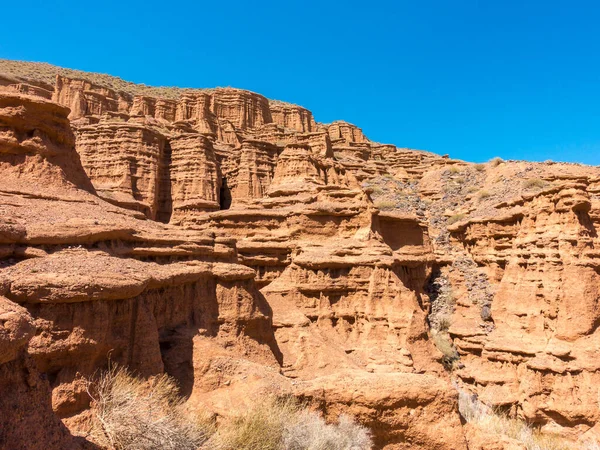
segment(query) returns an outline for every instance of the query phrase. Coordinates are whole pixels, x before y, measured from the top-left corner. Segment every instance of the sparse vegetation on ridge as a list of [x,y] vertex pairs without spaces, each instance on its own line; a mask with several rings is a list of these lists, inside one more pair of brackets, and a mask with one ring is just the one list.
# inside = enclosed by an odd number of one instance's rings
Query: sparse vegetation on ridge
[[[54,86],[56,75],[85,80],[97,85],[111,89],[117,92],[123,92],[132,95],[141,95],[169,99],[177,99],[183,92],[214,92],[216,88],[188,88],[165,86],[151,86],[141,83],[126,81],[116,76],[65,68],[42,62],[18,61],[14,60],[0,59],[0,74],[20,78],[18,79],[40,81]],[[298,106],[291,103],[278,100],[268,100],[272,104],[286,106]]]

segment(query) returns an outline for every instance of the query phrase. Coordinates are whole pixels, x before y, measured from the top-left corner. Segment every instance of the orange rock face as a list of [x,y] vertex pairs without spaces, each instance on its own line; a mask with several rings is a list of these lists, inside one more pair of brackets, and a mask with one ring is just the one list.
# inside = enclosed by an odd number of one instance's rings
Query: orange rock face
[[561,182],[559,186],[523,198],[506,207],[515,210],[513,215],[497,221],[486,219],[453,227],[453,233],[460,242],[468,245],[475,261],[492,271],[496,287],[491,309],[494,327],[490,332],[482,333],[472,327],[461,308],[456,330],[449,330],[458,337],[457,347],[463,352],[466,367],[459,372],[459,377],[481,384],[480,394],[491,404],[517,408],[526,419],[542,424],[587,430],[599,421],[597,355],[600,336],[597,331],[600,315],[598,308],[599,283],[596,236],[589,183]]
[[[508,439],[491,440],[460,420],[454,383],[477,394],[481,401],[575,441],[598,430],[599,277],[596,227],[600,221],[600,174],[595,168],[515,162],[474,165],[425,152],[370,142],[358,127],[344,122],[318,124],[308,110],[237,89],[163,91],[167,96],[65,75],[57,75],[50,97],[47,82],[4,75],[0,79],[0,227],[0,380],[12,396],[0,400],[0,422],[14,448],[27,448],[20,422],[3,413],[14,406],[25,415],[31,402],[41,405],[33,419],[46,425],[37,440],[76,448],[93,444],[71,436],[83,431],[90,402],[82,379],[116,361],[146,377],[165,372],[177,378],[190,409],[201,408],[226,416],[266,393],[291,394],[307,401],[333,419],[346,412],[371,428],[377,449],[464,449],[517,444]],[[443,335],[454,357],[433,345]]]

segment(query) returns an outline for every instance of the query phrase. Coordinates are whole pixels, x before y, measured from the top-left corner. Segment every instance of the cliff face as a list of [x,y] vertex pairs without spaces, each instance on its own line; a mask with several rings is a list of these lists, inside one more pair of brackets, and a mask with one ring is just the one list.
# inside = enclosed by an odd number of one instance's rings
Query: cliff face
[[[177,378],[191,408],[200,406],[226,416],[267,392],[294,394],[333,417],[350,412],[373,431],[377,449],[489,449],[461,425],[453,382],[488,404],[575,441],[598,433],[599,276],[596,228],[600,219],[600,170],[575,165],[502,162],[474,165],[425,152],[370,142],[357,126],[342,122],[318,124],[308,110],[237,89],[187,90],[163,97],[61,74],[50,91],[46,81],[3,75],[0,96],[0,258],[0,306],[8,317],[0,331],[0,383],[15,390],[10,402],[0,401],[0,416],[13,448],[19,448],[19,419],[3,412],[14,406],[25,412],[31,399],[45,406],[35,413],[48,432],[37,440],[76,446],[92,445],[69,435],[85,429],[89,399],[82,378],[107,367],[110,360],[130,367],[145,378],[165,371]],[[442,335],[455,354],[451,357],[434,345]]]
[[456,324],[450,330],[460,351],[464,353],[465,368],[458,372],[458,377],[481,385],[480,394],[491,404],[512,408],[519,408],[524,417],[532,421],[559,425],[584,430],[598,422],[598,353],[600,314],[598,309],[599,263],[597,249],[598,244],[591,198],[595,181],[557,180],[557,185],[506,204],[511,214],[499,219],[480,219],[457,224],[452,229],[453,237],[468,248],[475,262],[490,271],[496,289],[490,309],[494,326],[490,332],[482,333],[461,309],[457,310]]
[[[236,263],[234,241],[207,233],[182,230],[146,220],[143,214],[113,206],[94,195],[77,156],[67,119],[68,110],[46,101],[3,93],[0,97],[0,122],[3,126],[0,159],[3,167],[1,249],[3,260],[0,282],[4,312],[0,367],[5,376],[1,381],[12,394],[2,399],[3,443],[8,448],[45,448],[70,438],[62,422],[76,428],[90,401],[82,378],[106,367],[109,360],[129,366],[144,377],[173,370],[189,394],[193,386],[193,336],[202,336],[228,349],[230,355],[242,355],[266,367],[278,365],[269,306],[254,285],[254,271]],[[36,433],[46,433],[34,441],[26,442],[23,418],[42,424]],[[28,408],[40,404],[35,415],[28,416]],[[47,119],[42,122],[20,119],[32,117]],[[54,122],[44,115],[47,110],[53,113]],[[86,444],[73,441],[64,447]]]

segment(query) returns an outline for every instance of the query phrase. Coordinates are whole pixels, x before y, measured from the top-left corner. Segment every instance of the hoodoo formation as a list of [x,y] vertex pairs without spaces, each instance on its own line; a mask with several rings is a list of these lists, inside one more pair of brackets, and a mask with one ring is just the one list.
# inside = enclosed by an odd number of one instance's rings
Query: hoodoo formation
[[108,77],[44,65],[0,60],[0,449],[99,448],[85,432],[90,416],[90,397],[85,380],[116,362],[146,379],[164,373],[176,378],[189,410],[202,408],[222,418],[242,410],[260,395],[293,395],[333,420],[346,413],[371,430],[375,448],[439,450],[507,450],[527,448],[511,437],[497,438],[459,411],[459,394],[581,448],[600,436],[600,169],[583,165],[496,160],[475,165],[430,153],[370,141],[357,126],[344,122],[318,123],[308,109],[233,88],[203,89],[151,88]]

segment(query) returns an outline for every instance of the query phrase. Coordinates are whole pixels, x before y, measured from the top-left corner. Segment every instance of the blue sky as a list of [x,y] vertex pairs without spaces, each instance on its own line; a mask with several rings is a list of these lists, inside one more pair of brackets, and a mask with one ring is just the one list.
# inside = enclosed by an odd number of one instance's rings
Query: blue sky
[[232,86],[256,91],[268,97],[300,104],[312,110],[318,121],[327,122],[340,119],[357,124],[372,140],[431,151],[477,162],[497,156],[509,159],[554,160],[600,164],[600,1],[476,1],[472,0],[438,1],[268,1],[112,1],[89,2],[29,0],[26,7],[14,1],[2,6],[4,19],[0,31],[0,58],[43,61],[66,67],[111,74],[138,83],[192,87]]

